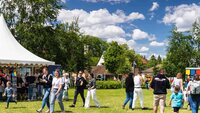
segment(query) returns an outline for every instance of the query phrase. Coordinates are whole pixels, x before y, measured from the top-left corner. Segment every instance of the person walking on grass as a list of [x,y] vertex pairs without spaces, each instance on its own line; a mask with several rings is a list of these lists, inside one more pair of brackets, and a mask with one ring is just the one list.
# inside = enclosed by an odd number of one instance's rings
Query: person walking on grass
[[186,92],[188,95],[188,99],[192,112],[193,113],[198,113],[198,111],[200,103],[200,80],[199,75],[195,74],[192,81],[189,82],[187,88],[186,87]]
[[180,86],[175,86],[174,89],[174,91],[171,96],[170,99],[169,105],[171,106],[171,104],[174,111],[174,113],[179,113],[179,109],[183,106],[184,100],[182,92],[180,90]]
[[54,113],[55,100],[57,99],[61,110],[61,113],[65,113],[64,108],[64,106],[62,100],[63,92],[63,88],[64,82],[60,76],[59,70],[57,68],[54,73],[54,77],[52,83],[51,93],[50,98],[50,113]]
[[164,72],[164,70],[162,69],[160,70],[158,75],[154,77],[150,85],[150,87],[154,90],[153,94],[154,92],[154,100],[153,105],[154,113],[157,113],[158,107],[159,105],[160,107],[160,113],[164,113],[165,108],[165,104],[166,100],[167,89],[170,89],[170,85],[169,80],[165,77]]
[[62,78],[64,82],[64,88],[63,95],[62,99],[65,100],[69,100],[68,94],[68,90],[70,85],[70,82],[69,73],[64,73]]
[[85,103],[84,90],[86,86],[87,82],[82,75],[83,75],[83,72],[81,71],[79,71],[78,77],[76,77],[75,83],[76,87],[74,97],[73,104],[68,107],[75,107],[78,95],[79,94],[80,94],[83,102],[83,108],[85,105],[84,106]]
[[40,109],[36,110],[37,112],[41,113],[47,103],[48,110],[45,112],[48,113],[50,108],[49,97],[51,89],[52,83],[52,82],[53,77],[48,73],[48,69],[49,68],[45,67],[43,69],[43,74],[42,79],[39,80],[40,83],[43,84],[44,94],[42,101],[42,105]]
[[134,94],[132,107],[133,111],[135,109],[135,105],[138,95],[140,99],[140,103],[142,110],[146,109],[144,107],[144,101],[142,88],[143,78],[141,74],[143,73],[139,72],[138,75],[134,76]]
[[85,104],[85,108],[89,108],[90,106],[90,95],[94,101],[96,105],[96,107],[100,108],[100,105],[96,97],[96,81],[94,75],[95,74],[91,74],[89,75],[89,79],[88,90]]
[[174,92],[174,88],[177,86],[181,87],[180,88],[180,91],[183,92],[184,90],[183,91],[183,86],[182,73],[178,73],[176,76],[176,78],[174,78],[174,79],[171,86],[171,91]]
[[126,94],[126,98],[123,105],[122,106],[122,107],[124,110],[126,105],[130,100],[129,109],[133,110],[132,109],[132,104],[133,98],[134,86],[134,82],[133,78],[134,74],[132,73],[128,73],[130,74],[126,74],[125,85]]
[[[11,86],[11,82],[9,80],[7,83],[7,87],[5,89],[3,96],[6,96],[7,98],[7,106],[4,108],[8,109],[9,108],[9,104],[12,100],[13,102],[14,95],[15,97],[13,89]],[[16,102],[18,101],[14,100],[15,103],[18,103]]]

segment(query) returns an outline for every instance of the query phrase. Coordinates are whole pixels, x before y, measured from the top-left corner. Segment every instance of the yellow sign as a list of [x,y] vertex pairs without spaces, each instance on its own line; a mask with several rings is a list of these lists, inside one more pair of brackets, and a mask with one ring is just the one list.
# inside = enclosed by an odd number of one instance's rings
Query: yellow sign
[[190,70],[186,70],[186,75],[190,75]]

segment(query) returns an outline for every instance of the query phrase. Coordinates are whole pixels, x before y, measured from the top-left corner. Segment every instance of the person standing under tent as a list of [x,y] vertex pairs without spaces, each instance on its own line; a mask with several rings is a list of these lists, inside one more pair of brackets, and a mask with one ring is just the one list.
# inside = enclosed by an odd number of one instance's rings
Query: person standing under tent
[[39,73],[39,74],[37,78],[37,97],[38,99],[42,99],[43,93],[43,83],[39,81],[43,80],[42,79],[42,77],[43,75]]
[[52,89],[50,97],[50,113],[54,113],[55,100],[57,99],[61,110],[61,113],[65,113],[64,108],[63,101],[62,103],[63,88],[64,82],[60,76],[60,73],[58,69],[56,69],[54,73],[54,77],[52,82],[52,86],[51,90]]
[[134,82],[133,78],[134,74],[133,73],[130,73],[125,75],[126,76],[125,83],[126,97],[126,98],[123,105],[122,106],[122,107],[124,110],[126,105],[130,100],[129,109],[132,109],[133,93],[134,91]]
[[140,103],[142,110],[146,109],[144,107],[144,101],[142,87],[143,80],[142,73],[140,72],[135,76],[134,77],[134,92],[133,96],[134,94],[132,107],[133,111],[135,108],[135,105],[138,95],[140,99]]
[[0,102],[3,101],[2,95],[3,95],[4,88],[4,84],[2,78],[2,76],[0,76]]
[[170,84],[169,80],[165,77],[164,72],[164,70],[162,69],[160,70],[158,75],[154,77],[150,85],[150,87],[154,90],[153,94],[154,92],[154,100],[153,105],[154,113],[157,113],[158,107],[159,105],[160,107],[160,113],[164,113],[165,108],[165,104],[166,100],[167,89],[170,89]]
[[64,100],[64,99],[68,100],[69,99],[68,95],[68,91],[70,84],[69,73],[64,73],[62,78],[64,82],[64,88],[63,95],[62,99]]
[[22,98],[23,94],[23,92],[24,92],[22,88],[23,84],[23,80],[21,76],[21,74],[17,73],[17,96],[18,100],[22,100],[23,96]]
[[90,95],[94,101],[96,105],[96,107],[100,108],[100,106],[99,102],[96,97],[96,81],[94,75],[95,74],[91,74],[88,76],[89,78],[88,90],[86,99],[85,104],[85,108],[89,108],[90,106]]
[[76,77],[75,83],[76,87],[74,96],[74,100],[72,105],[69,106],[71,107],[75,107],[77,99],[78,94],[80,94],[83,102],[83,108],[85,105],[84,106],[85,103],[84,90],[86,86],[87,82],[82,75],[83,75],[83,72],[81,71],[79,71],[78,77]]
[[46,67],[44,67],[43,70],[43,75],[41,80],[40,78],[40,81],[43,85],[44,91],[44,95],[42,101],[42,105],[40,109],[36,110],[36,111],[40,113],[44,108],[47,103],[48,110],[45,112],[49,112],[50,108],[49,97],[51,89],[52,83],[52,78],[53,80],[52,74],[51,76],[48,72],[48,68]]
[[29,75],[26,77],[26,81],[28,86],[28,101],[30,101],[34,99],[33,97],[34,93],[35,80],[36,80],[35,76],[27,74]]

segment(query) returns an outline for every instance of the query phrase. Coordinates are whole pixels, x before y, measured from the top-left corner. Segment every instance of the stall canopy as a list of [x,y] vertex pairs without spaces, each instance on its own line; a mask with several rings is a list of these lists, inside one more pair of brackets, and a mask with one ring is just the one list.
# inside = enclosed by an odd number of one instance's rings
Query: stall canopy
[[7,25],[3,16],[4,15],[0,15],[0,64],[24,64],[31,65],[54,65],[55,63],[51,61],[46,60],[37,56],[26,49],[19,43],[17,41],[12,34],[9,29]]

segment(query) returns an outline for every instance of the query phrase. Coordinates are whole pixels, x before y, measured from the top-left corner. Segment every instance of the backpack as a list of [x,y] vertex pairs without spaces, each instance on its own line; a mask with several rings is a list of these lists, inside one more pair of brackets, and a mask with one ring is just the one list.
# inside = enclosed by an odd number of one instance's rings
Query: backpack
[[192,81],[190,87],[190,91],[191,89],[190,94],[200,94],[200,81]]

